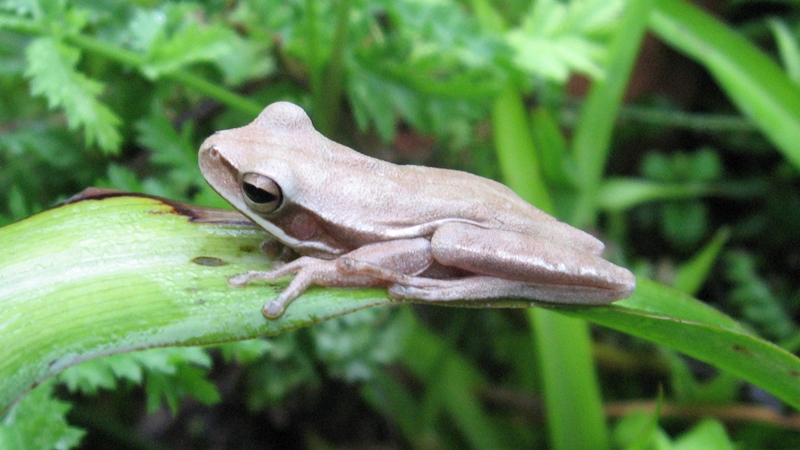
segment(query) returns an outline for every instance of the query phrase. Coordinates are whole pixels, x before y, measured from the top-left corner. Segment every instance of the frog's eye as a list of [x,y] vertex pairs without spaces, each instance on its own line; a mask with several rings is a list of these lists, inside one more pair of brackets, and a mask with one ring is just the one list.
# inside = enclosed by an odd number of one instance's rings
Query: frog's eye
[[254,173],[247,173],[242,176],[241,186],[243,197],[247,205],[256,212],[263,213],[269,213],[274,211],[279,208],[283,200],[282,192],[280,187],[275,181],[268,177]]

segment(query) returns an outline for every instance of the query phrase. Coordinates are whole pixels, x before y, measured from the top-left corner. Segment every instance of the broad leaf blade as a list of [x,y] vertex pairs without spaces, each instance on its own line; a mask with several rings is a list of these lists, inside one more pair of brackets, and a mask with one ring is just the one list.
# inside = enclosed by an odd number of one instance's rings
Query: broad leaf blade
[[283,317],[274,321],[265,319],[259,310],[265,301],[275,296],[276,286],[263,283],[236,290],[227,286],[227,276],[265,266],[268,261],[258,248],[266,234],[244,221],[201,223],[190,215],[204,211],[156,199],[130,195],[101,197],[63,205],[0,229],[0,240],[4,248],[0,264],[0,401],[0,412],[33,385],[71,365],[97,356],[159,346],[207,344],[276,334],[370,306],[389,302],[384,290],[309,290],[302,298],[294,302]]
[[711,364],[765,389],[795,408],[800,408],[800,359],[776,345],[760,338],[729,317],[685,294],[647,280],[639,278],[636,292],[633,297],[604,308],[587,308],[563,312],[568,315],[578,317],[664,345]]

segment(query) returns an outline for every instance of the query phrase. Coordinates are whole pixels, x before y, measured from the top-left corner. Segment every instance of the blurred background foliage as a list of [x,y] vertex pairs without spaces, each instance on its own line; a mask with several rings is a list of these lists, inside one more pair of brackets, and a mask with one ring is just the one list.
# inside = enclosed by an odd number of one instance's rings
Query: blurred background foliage
[[[88,186],[101,186],[158,195],[205,205],[227,207],[200,177],[195,153],[200,142],[215,130],[245,125],[269,102],[288,99],[305,107],[322,133],[364,152],[390,161],[456,168],[501,180],[505,177],[495,151],[496,103],[511,85],[522,99],[550,205],[538,205],[569,221],[581,186],[580,159],[569,153],[570,140],[580,125],[587,84],[605,80],[610,42],[629,3],[623,0],[537,1],[481,0],[244,0],[174,1],[0,0],[0,186],[0,226],[54,205]],[[24,448],[232,448],[282,447],[549,448],[537,358],[524,312],[400,307],[364,311],[270,339],[199,348],[156,349],[95,360],[76,366],[36,389],[0,422],[0,441]],[[785,143],[798,129],[790,116],[784,130],[765,129],[748,105],[764,95],[710,76],[718,47],[707,47],[709,62],[680,55],[680,36],[665,37],[663,20],[657,34],[644,40],[615,124],[608,162],[592,170],[606,174],[596,190],[599,220],[574,219],[607,242],[609,259],[634,268],[638,274],[687,290],[794,353],[800,346],[797,324],[800,298],[800,188],[796,155]],[[613,447],[787,448],[800,446],[800,421],[781,416],[782,404],[761,390],[676,353],[607,329],[595,329],[593,349]],[[789,2],[737,0],[702,5],[782,68],[795,90],[800,82],[800,8]],[[634,407],[644,401],[660,408],[661,420]],[[662,10],[683,2],[662,0]]]

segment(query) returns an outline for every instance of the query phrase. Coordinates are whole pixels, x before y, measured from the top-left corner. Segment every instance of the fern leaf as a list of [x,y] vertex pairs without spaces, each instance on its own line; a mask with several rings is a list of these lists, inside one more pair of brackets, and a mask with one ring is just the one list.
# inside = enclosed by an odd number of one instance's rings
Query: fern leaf
[[97,98],[103,89],[103,85],[75,69],[81,55],[79,51],[50,37],[41,37],[32,41],[26,50],[26,60],[27,66],[25,74],[31,81],[31,92],[35,95],[40,95],[46,98],[51,109],[63,108],[69,127],[73,130],[83,127],[87,145],[97,145],[106,153],[117,153],[122,139],[118,127],[121,122],[120,118]]

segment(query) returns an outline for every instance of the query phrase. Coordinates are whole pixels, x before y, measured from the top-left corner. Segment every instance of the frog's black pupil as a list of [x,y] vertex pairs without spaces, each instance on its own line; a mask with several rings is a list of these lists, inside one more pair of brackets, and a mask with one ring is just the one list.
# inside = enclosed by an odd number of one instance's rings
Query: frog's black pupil
[[276,201],[277,197],[273,194],[265,190],[258,188],[250,183],[244,183],[242,188],[245,194],[253,203],[260,204],[265,204]]

